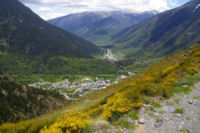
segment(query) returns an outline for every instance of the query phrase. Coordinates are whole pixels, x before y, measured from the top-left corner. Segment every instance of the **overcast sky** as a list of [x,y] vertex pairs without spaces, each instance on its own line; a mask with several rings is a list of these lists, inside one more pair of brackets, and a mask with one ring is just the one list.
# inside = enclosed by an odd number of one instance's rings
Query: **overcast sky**
[[123,10],[127,10],[140,12],[147,11],[155,10],[161,12],[181,5],[189,1],[190,0],[18,0],[20,1],[30,8],[36,13],[46,20],[61,16],[63,16],[68,14],[81,12],[88,11],[106,11]]

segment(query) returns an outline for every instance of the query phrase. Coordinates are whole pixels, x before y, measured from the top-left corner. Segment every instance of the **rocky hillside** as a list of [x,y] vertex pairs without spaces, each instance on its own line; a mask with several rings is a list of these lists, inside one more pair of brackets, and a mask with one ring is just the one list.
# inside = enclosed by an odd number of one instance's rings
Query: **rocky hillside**
[[199,116],[200,104],[200,82],[198,82],[200,79],[200,74],[197,74],[196,77],[198,77],[196,81],[197,82],[194,86],[190,87],[186,84],[182,86],[184,89],[188,91],[188,92],[183,93],[174,95],[174,96],[167,100],[166,99],[158,100],[159,104],[157,103],[156,102],[157,106],[155,109],[155,103],[153,106],[149,104],[142,108],[140,113],[140,117],[138,125],[140,125],[135,129],[138,131],[142,131],[145,133],[161,133],[159,132],[166,133],[168,132],[173,133],[195,133],[199,132],[200,114]]
[[91,41],[100,46],[105,46],[111,44],[110,36],[120,31],[125,28],[136,24],[150,17],[154,16],[158,12],[153,12],[135,13],[131,13],[120,11],[114,11],[112,12],[87,12],[69,15],[53,19],[48,21],[50,23],[65,30],[70,31],[75,34],[88,40]]
[[116,45],[115,49],[117,50],[126,51],[125,55],[128,57],[139,55],[153,56],[156,57],[165,56],[173,53],[177,51],[185,48],[191,45],[200,41],[200,27],[199,29],[200,21],[200,10],[199,6],[200,2],[199,0],[191,0],[191,1],[182,6],[165,12],[157,15],[149,19],[148,19],[141,23],[126,29],[113,36],[113,39]]
[[5,122],[15,122],[20,120],[29,119],[49,112],[59,108],[70,102],[65,99],[65,98],[56,92],[50,91],[46,91],[39,89],[29,87],[23,84],[21,84],[8,75],[1,72],[0,73],[0,102],[1,100],[0,109],[0,124],[1,124]]

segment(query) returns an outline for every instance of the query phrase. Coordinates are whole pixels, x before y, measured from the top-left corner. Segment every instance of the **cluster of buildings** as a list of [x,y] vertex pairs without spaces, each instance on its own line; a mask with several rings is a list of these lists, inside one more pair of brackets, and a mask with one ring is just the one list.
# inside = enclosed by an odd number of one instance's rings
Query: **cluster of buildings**
[[[112,83],[110,80],[104,80],[100,79],[97,77],[94,79],[89,78],[85,78],[80,81],[75,82],[71,82],[67,79],[64,80],[56,83],[53,83],[46,81],[41,80],[41,81],[34,84],[30,84],[29,86],[30,86],[43,89],[44,90],[54,90],[54,89],[58,90],[60,94],[64,95],[67,99],[70,99],[69,95],[75,95],[82,96],[90,92],[98,90],[104,89],[108,86],[118,83],[119,80],[122,79],[127,78],[127,76],[122,75],[117,77],[115,82]],[[66,90],[70,90],[71,89],[74,91],[69,92]],[[134,75],[133,73],[129,74],[130,75]]]

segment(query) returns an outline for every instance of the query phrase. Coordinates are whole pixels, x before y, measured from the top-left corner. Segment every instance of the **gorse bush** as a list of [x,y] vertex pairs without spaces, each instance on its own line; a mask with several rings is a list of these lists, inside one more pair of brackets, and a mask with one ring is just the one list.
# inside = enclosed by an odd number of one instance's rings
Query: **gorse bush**
[[48,129],[46,126],[39,132],[42,133],[66,133],[79,132],[89,124],[89,117],[85,114],[81,112],[73,110],[65,114],[58,117],[54,124],[52,124]]
[[136,103],[130,102],[132,101],[128,99],[125,97],[126,96],[120,93],[118,93],[116,94],[111,98],[109,99],[108,100],[105,106],[104,105],[104,110],[103,114],[105,119],[113,120],[117,119],[117,117],[121,116],[119,115],[125,113],[131,110],[135,107],[139,107],[143,104],[141,103]]

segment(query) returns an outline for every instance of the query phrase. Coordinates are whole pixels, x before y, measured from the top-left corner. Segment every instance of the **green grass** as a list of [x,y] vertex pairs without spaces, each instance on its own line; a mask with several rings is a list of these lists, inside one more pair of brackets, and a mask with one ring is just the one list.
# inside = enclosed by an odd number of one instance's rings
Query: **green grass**
[[194,96],[193,99],[200,99],[200,96]]
[[39,87],[43,88],[47,88],[53,85],[51,84],[46,84],[42,85],[39,85]]
[[191,91],[190,87],[185,88],[181,87],[177,87],[172,91],[175,93],[180,93],[189,94],[192,90]]
[[158,103],[155,103],[155,102],[151,105],[155,108],[161,108],[163,106]]
[[149,116],[153,117],[155,115],[153,113],[149,112],[148,115]]
[[133,112],[129,112],[129,113],[125,115],[125,117],[129,117],[133,120],[138,120],[139,118],[139,112],[137,111],[131,111]]
[[67,95],[71,98],[79,98],[79,95],[77,94],[69,94]]
[[184,110],[182,109],[177,109],[173,112],[176,113],[183,114],[184,112]]
[[62,81],[63,80],[67,78],[68,79],[73,80],[74,75],[60,74],[62,75],[58,74],[32,74],[28,75],[18,74],[14,74],[16,75],[12,75],[17,81],[28,84],[33,83],[39,82],[41,79],[45,81],[56,82]]
[[170,106],[174,105],[174,103],[169,101],[167,101],[166,104],[166,106]]
[[[200,81],[200,73],[198,73],[191,75],[187,75],[184,79],[178,82],[176,87],[173,89],[173,93],[178,93],[189,94],[192,90],[191,91],[191,86],[193,86],[196,82]],[[185,85],[187,85],[187,87],[182,87]]]
[[183,79],[185,80],[182,80],[176,85],[181,86],[186,85],[190,86],[195,85],[193,84],[199,81],[200,81],[200,73],[197,73],[192,75],[188,75]]
[[156,122],[163,122],[163,120],[162,119],[158,119],[157,117]]
[[74,93],[76,89],[75,88],[71,88],[69,89],[62,89],[61,91],[64,93]]
[[180,99],[176,99],[178,98],[174,99],[174,101],[177,105],[178,103],[179,105]]
[[125,128],[135,128],[135,125],[131,123],[130,123],[126,120],[125,120],[121,119],[123,120],[118,120],[113,122],[112,124],[115,126]]
[[155,111],[155,108],[151,106],[151,107],[148,108],[148,110],[153,111]]
[[[198,73],[197,73],[193,75],[188,75],[183,79],[185,80],[181,80],[177,85],[173,91],[175,93],[181,93],[188,94],[192,91],[190,87],[195,83],[200,80],[200,74]],[[187,85],[187,87],[183,87],[183,85]]]

